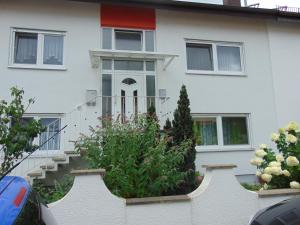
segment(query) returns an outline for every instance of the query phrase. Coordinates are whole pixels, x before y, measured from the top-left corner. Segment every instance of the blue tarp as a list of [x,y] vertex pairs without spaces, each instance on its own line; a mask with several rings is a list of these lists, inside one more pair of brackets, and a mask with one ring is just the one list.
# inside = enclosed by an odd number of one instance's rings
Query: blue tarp
[[2,180],[0,182],[0,225],[13,225],[16,219],[20,213],[27,199],[30,192],[30,186],[26,180],[20,177],[7,176]]

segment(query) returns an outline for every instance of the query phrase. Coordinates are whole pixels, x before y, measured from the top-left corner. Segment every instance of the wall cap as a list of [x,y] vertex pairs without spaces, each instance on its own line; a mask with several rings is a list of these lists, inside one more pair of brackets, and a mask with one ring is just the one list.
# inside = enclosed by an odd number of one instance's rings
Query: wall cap
[[265,197],[281,195],[300,195],[300,189],[295,189],[287,188],[285,189],[280,189],[266,190],[258,191],[259,198],[260,197]]
[[176,202],[185,201],[189,201],[191,200],[189,196],[187,195],[176,195],[172,196],[165,196],[155,197],[137,198],[132,198],[126,199],[126,205],[132,205],[149,204],[159,203]]
[[236,165],[232,164],[212,164],[208,165],[204,165],[201,167],[208,169],[231,169],[237,167]]
[[87,169],[85,170],[73,170],[72,169],[71,174],[76,176],[89,175],[99,175],[104,176],[106,172],[106,170],[104,169]]

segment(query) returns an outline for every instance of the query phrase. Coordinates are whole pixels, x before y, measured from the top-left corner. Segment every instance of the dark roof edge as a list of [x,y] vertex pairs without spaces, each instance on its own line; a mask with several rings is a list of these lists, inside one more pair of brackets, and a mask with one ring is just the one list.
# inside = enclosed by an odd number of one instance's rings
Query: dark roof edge
[[237,16],[244,16],[251,17],[255,16],[257,18],[265,18],[279,20],[277,19],[283,18],[288,21],[291,20],[300,20],[300,13],[285,12],[274,9],[267,9],[246,7],[242,7],[223,5],[210,4],[202,3],[188,2],[168,0],[69,0],[72,1],[88,2],[101,3],[120,4],[127,5],[131,5],[147,7],[152,7],[171,10],[175,10],[195,12],[200,12],[216,14],[222,15]]

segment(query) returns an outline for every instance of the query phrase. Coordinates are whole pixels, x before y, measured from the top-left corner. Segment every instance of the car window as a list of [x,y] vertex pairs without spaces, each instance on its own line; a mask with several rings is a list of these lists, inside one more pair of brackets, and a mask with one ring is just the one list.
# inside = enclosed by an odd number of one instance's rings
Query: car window
[[31,192],[28,197],[26,202],[22,210],[14,224],[15,225],[45,225],[40,219],[40,208],[38,199],[34,192]]

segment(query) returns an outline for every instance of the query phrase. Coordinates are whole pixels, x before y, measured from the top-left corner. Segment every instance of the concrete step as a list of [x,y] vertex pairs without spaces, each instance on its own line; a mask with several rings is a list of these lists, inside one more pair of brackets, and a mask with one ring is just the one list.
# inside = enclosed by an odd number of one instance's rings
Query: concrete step
[[37,171],[33,171],[27,174],[29,177],[41,177],[43,174],[44,173],[40,170],[35,170]]
[[40,168],[44,170],[51,170],[55,169],[55,164],[44,164],[46,165],[41,165]]
[[51,159],[55,162],[65,162],[67,160],[65,156],[56,156]]
[[65,154],[70,157],[80,157],[80,153],[77,153],[79,152],[72,150],[68,150],[70,151],[64,151]]

